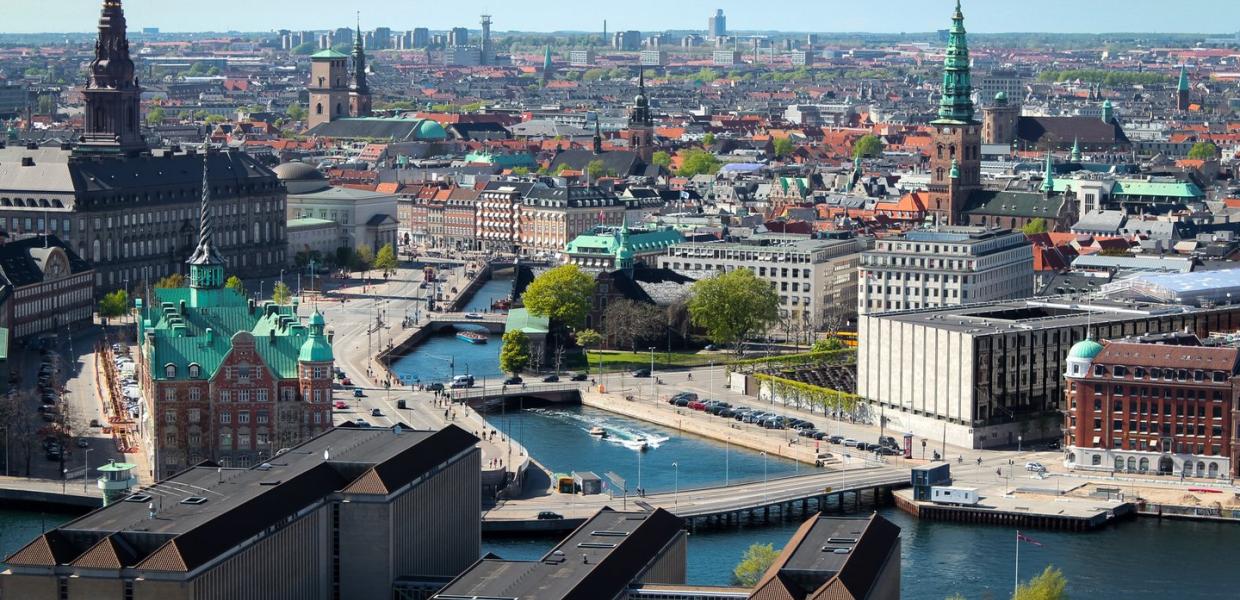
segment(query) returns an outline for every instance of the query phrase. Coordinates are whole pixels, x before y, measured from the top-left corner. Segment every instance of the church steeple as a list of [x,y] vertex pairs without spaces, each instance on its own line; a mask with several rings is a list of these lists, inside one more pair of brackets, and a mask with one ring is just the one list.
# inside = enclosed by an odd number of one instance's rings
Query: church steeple
[[94,57],[89,66],[89,73],[84,94],[86,107],[84,132],[80,140],[82,148],[115,152],[132,152],[148,149],[140,131],[140,109],[141,89],[135,76],[135,67],[130,55],[126,21],[121,0],[103,0]]
[[650,112],[649,103],[644,82],[644,65],[639,68],[639,92],[634,101],[634,108],[631,118],[631,125],[635,127],[653,127],[653,121]]
[[212,208],[210,203],[211,191],[209,173],[209,142],[203,146],[203,178],[200,211],[200,234],[198,244],[193,254],[186,263],[190,265],[190,285],[195,290],[218,289],[223,285],[223,272],[226,261],[214,244],[213,236]]
[[367,79],[367,60],[364,45],[364,39],[360,24],[360,11],[357,18],[356,39],[351,58],[352,64],[352,74],[349,87],[350,115],[354,117],[369,117],[372,112],[372,101]]
[[1044,176],[1043,181],[1039,190],[1045,194],[1050,194],[1054,188],[1054,179],[1053,162],[1051,153],[1048,151],[1046,156]]
[[1074,163],[1080,163],[1082,159],[1081,149],[1079,143],[1079,138],[1074,138],[1074,143],[1070,155],[1070,161]]
[[601,132],[600,117],[596,116],[595,127],[595,131],[593,139],[593,152],[595,155],[599,155],[603,153],[602,143],[603,143]]
[[971,97],[972,90],[971,83],[969,52],[961,7],[958,0],[953,16],[945,58],[941,99],[936,123],[950,123],[965,124],[974,122],[974,107]]

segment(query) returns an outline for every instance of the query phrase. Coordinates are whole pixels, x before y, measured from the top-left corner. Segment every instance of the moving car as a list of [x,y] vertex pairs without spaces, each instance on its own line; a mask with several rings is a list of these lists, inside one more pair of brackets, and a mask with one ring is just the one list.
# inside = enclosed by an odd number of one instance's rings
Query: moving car
[[554,520],[563,519],[563,516],[557,513],[550,511],[543,511],[538,513],[537,518],[539,520]]
[[365,396],[364,391],[360,388],[355,388],[353,391],[353,396],[359,398],[363,397]]
[[344,401],[338,401],[333,402],[333,407],[338,410],[343,410],[348,408],[348,404]]
[[543,377],[542,381],[545,383],[555,383],[560,381],[559,375],[554,374]]
[[1024,468],[1028,471],[1041,473],[1046,471],[1046,468],[1038,462],[1027,462]]
[[652,375],[650,369],[644,368],[640,368],[632,372],[632,376],[636,378],[648,378]]
[[584,381],[588,380],[588,374],[583,372],[575,373],[571,376],[571,381],[577,382]]
[[379,417],[383,416],[382,412],[379,408],[375,408],[371,410],[371,416],[378,417]]
[[475,383],[473,376],[469,375],[459,375],[454,377],[453,381],[451,382],[450,387],[454,389],[469,388],[473,387]]
[[523,379],[519,376],[514,375],[504,380],[503,385],[520,385],[523,383]]
[[475,319],[475,320],[484,318],[483,317],[483,315],[479,313],[474,312],[468,313],[464,316],[468,319]]
[[434,382],[429,384],[425,386],[426,391],[435,392],[444,391],[444,385],[438,382]]

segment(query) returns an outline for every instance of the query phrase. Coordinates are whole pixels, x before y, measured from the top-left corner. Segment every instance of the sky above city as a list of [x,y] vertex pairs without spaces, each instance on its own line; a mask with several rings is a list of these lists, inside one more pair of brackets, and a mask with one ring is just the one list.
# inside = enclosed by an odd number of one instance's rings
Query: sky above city
[[[415,0],[213,0],[204,3],[182,0],[123,0],[132,27],[157,27],[164,31],[267,31],[277,29],[327,29],[352,24],[354,10],[361,10],[364,30],[383,25],[398,31],[418,27],[445,29],[460,25],[478,29],[478,14],[491,13],[496,31],[601,30],[606,18],[609,30],[634,29],[645,31],[705,29],[707,19],[717,7],[725,10],[729,29],[834,32],[924,32],[947,27],[952,9],[952,0],[766,0],[761,2],[716,0],[624,0],[609,2],[566,0],[428,2]],[[975,32],[1060,32],[1064,33],[1147,32],[1231,33],[1240,30],[1240,3],[1236,0],[1195,0],[1189,4],[1162,0],[1038,0],[1030,3],[1013,0],[964,0],[967,28]],[[4,12],[0,33],[76,32],[94,30],[100,0],[3,0]]]

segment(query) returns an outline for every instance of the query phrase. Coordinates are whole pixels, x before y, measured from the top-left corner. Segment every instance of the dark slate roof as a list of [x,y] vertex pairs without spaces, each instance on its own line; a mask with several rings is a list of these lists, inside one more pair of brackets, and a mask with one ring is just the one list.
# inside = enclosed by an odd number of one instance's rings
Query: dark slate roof
[[1117,121],[1106,122],[1096,117],[1045,117],[1023,116],[1018,119],[1017,130],[1017,138],[1031,144],[1047,143],[1059,146],[1069,146],[1077,139],[1082,146],[1111,146],[1126,145],[1130,142]]
[[562,165],[575,170],[584,171],[589,164],[597,160],[602,161],[606,172],[622,177],[646,174],[646,166],[637,153],[630,151],[608,151],[596,154],[591,150],[567,150],[557,154],[548,171],[554,173]]
[[615,195],[595,187],[582,187],[578,186],[553,188],[538,186],[531,189],[524,199],[524,204],[530,206],[545,206],[566,208],[601,207],[615,206],[620,202]]
[[55,235],[48,235],[21,239],[0,245],[0,270],[5,278],[16,288],[41,283],[45,278],[46,259],[52,248],[57,248],[64,251],[68,259],[70,272],[61,275],[76,274],[89,271],[92,267]]
[[396,142],[412,141],[418,139],[419,129],[423,120],[417,119],[372,119],[364,118],[354,119],[350,118],[337,120],[321,124],[308,131],[305,135],[331,138],[389,140]]
[[1060,196],[1053,196],[1049,198],[1039,193],[983,190],[971,193],[964,214],[989,216],[1043,218],[1052,219],[1058,216],[1065,200]]
[[497,123],[485,122],[480,122],[476,123],[453,123],[446,128],[459,139],[470,140],[507,139],[512,137],[508,129]]

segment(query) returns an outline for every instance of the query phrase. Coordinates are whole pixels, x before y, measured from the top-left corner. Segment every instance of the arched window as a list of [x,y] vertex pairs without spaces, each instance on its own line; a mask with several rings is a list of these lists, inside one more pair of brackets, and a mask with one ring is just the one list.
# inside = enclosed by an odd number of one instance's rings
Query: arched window
[[317,103],[315,108],[316,114],[320,115],[323,114],[323,107],[322,103]]
[[1135,457],[1127,457],[1127,470],[1131,472],[1136,472],[1136,461]]
[[1124,471],[1124,461],[1123,457],[1116,457],[1114,460],[1114,471]]
[[176,377],[176,366],[172,364],[167,364],[165,367],[165,378],[172,379]]
[[1149,468],[1149,459],[1144,457],[1140,459],[1139,464],[1138,471],[1142,473],[1148,472]]
[[1095,454],[1091,456],[1091,466],[1101,466],[1102,458],[1100,454]]
[[940,158],[939,159],[943,158],[943,145],[939,144],[936,149],[937,153],[937,158]]
[[94,239],[92,247],[92,251],[93,261],[97,262],[101,261],[101,245],[99,239]]
[[1204,462],[1200,461],[1197,464],[1197,477],[1204,477],[1206,474],[1206,467]]
[[188,368],[188,374],[190,378],[195,379],[200,377],[201,371],[199,364],[190,364]]
[[1208,476],[1211,478],[1218,478],[1219,474],[1219,466],[1217,462],[1212,462],[1209,466]]
[[1067,458],[1069,464],[1075,464],[1076,459],[1075,454],[1074,452],[1069,452]]
[[259,243],[261,240],[261,225],[256,221],[253,225],[253,236],[252,241],[255,243]]
[[339,115],[343,114],[343,104],[338,102],[336,105],[336,110],[334,114]]
[[956,147],[954,144],[949,146],[949,156],[954,159],[956,156]]

